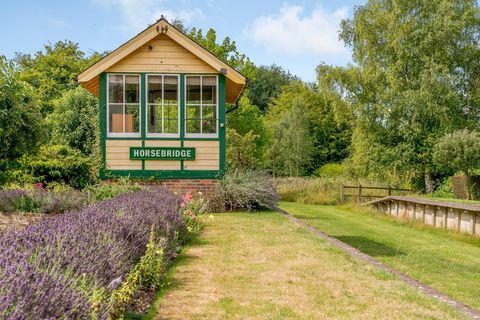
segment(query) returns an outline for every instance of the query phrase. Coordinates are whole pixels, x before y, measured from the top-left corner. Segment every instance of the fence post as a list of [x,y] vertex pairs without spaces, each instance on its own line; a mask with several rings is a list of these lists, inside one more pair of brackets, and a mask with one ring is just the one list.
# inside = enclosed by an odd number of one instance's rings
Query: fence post
[[391,196],[392,194],[392,189],[390,185],[388,188],[388,196]]
[[359,184],[358,189],[358,202],[362,201],[361,200],[362,192],[362,186],[363,185]]
[[344,186],[342,185],[340,185],[340,204],[343,204],[344,202]]

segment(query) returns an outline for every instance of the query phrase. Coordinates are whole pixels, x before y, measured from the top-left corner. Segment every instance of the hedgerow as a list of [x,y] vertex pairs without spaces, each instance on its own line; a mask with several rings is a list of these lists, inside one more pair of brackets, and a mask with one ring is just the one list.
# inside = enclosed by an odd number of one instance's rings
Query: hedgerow
[[191,237],[181,207],[188,207],[183,200],[166,190],[160,188],[128,193],[81,209],[54,216],[20,230],[14,229],[0,236],[0,247],[2,251],[0,258],[0,319],[43,319],[52,318],[79,319],[94,318],[105,319],[112,315],[120,315],[129,297],[119,301],[118,297],[127,284],[135,282],[132,291],[147,286],[158,286],[157,280],[152,280],[156,273],[164,270],[165,263],[174,257],[179,246],[185,239]]

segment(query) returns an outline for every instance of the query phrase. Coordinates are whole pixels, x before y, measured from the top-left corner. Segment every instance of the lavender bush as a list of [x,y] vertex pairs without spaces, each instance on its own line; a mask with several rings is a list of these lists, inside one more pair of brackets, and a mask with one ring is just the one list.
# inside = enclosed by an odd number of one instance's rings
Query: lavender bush
[[179,208],[181,200],[165,189],[159,188],[129,193],[85,207],[78,211],[69,211],[62,215],[57,215],[21,230],[13,230],[0,236],[0,247],[2,251],[0,258],[0,319],[10,319],[91,318],[93,310],[100,319],[109,317],[105,301],[99,299],[95,302],[95,297],[110,294],[112,289],[108,285],[124,278],[144,254],[151,234],[154,234],[158,243],[162,243],[164,257],[174,257],[176,246],[187,237],[188,231]]

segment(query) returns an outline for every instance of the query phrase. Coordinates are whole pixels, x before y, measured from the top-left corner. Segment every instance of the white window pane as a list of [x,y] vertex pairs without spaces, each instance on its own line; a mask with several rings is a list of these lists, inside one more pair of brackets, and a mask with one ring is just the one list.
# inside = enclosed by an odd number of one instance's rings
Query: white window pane
[[162,95],[162,76],[148,76],[148,102],[151,103],[161,103]]
[[109,132],[114,133],[123,133],[123,105],[109,105]]
[[204,76],[202,79],[202,103],[213,104],[217,103],[216,102],[216,77],[210,76]]
[[128,133],[138,133],[139,131],[139,106],[137,105],[126,105],[125,112],[125,132]]
[[178,77],[174,76],[164,76],[164,104],[176,104],[178,100]]
[[139,76],[133,75],[128,75],[126,76],[125,77],[125,98],[127,103],[139,103],[139,97],[140,85]]
[[216,133],[216,121],[213,119],[203,119],[202,122],[202,133]]
[[188,76],[186,81],[187,93],[187,103],[198,104],[200,103],[200,77],[194,76]]
[[111,103],[123,103],[123,75],[109,75],[108,77],[108,81],[109,101]]

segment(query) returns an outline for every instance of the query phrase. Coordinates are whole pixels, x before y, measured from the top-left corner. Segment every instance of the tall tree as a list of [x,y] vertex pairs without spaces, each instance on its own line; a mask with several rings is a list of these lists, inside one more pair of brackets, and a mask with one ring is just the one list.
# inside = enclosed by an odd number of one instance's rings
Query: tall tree
[[[433,146],[437,138],[458,128],[477,126],[480,115],[478,90],[474,88],[479,81],[480,60],[479,41],[480,29],[479,10],[475,0],[370,0],[367,4],[356,8],[353,19],[342,21],[340,37],[352,49],[355,65],[344,68],[335,68],[322,65],[317,68],[320,88],[327,92],[334,92],[336,97],[329,96],[336,104],[355,124],[352,148],[352,161],[357,172],[384,180],[394,177],[399,181],[419,183],[428,191],[432,191],[435,168],[432,161]],[[351,107],[347,113],[345,107]]]
[[5,57],[0,56],[0,143],[2,147],[0,149],[0,172],[7,166],[14,164],[17,159],[23,155],[36,152],[44,139],[45,132],[42,118],[38,107],[34,99],[32,88],[25,82],[18,80],[18,74],[15,65],[12,61],[7,61]]
[[101,58],[100,53],[95,53],[87,58],[84,52],[80,50],[78,44],[70,41],[57,41],[54,45],[49,44],[45,45],[43,51],[39,51],[33,55],[17,53],[15,60],[19,67],[20,72],[19,75],[20,79],[28,83],[33,87],[36,98],[40,105],[42,113],[44,116],[50,113],[53,109],[53,101],[61,97],[63,93],[76,87],[75,76],[85,69],[88,66]]
[[259,107],[262,112],[266,112],[268,104],[279,95],[282,87],[294,80],[299,80],[295,77],[278,65],[273,64],[270,66],[260,66],[256,71],[255,76],[248,85],[249,91],[248,89],[247,95],[251,102],[255,105]]

